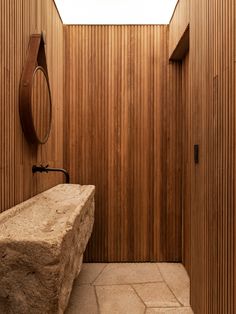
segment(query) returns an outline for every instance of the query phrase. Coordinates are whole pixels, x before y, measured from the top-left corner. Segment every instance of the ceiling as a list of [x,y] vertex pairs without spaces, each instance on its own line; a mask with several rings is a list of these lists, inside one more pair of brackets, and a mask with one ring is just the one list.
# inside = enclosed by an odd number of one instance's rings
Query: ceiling
[[97,25],[110,24],[168,24],[172,15],[178,0],[82,0],[54,0],[57,6],[62,19],[65,24],[83,24],[88,25],[93,24]]

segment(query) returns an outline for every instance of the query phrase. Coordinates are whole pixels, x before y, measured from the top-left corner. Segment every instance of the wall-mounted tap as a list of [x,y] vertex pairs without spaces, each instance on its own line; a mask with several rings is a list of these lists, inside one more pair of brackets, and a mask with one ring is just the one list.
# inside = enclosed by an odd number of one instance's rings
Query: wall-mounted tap
[[46,172],[44,173],[53,172],[61,172],[65,175],[66,179],[66,183],[69,183],[70,181],[69,173],[65,169],[59,168],[53,168],[49,167],[49,165],[44,166],[42,165],[38,166],[34,165],[32,168],[32,172],[33,174],[39,172],[41,173]]

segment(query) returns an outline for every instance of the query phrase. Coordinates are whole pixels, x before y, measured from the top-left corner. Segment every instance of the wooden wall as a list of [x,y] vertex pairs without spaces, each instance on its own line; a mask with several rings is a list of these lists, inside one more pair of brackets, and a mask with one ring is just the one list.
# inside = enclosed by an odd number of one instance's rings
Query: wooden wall
[[[181,137],[180,125],[181,113],[178,109],[181,95],[181,83],[176,79],[182,72],[179,64],[168,65],[168,26],[65,26],[65,58],[66,62],[65,101],[66,135],[65,164],[72,176],[72,183],[96,184],[96,207],[95,228],[86,255],[88,261],[159,261],[164,260],[181,261],[181,157],[179,148]],[[175,82],[170,87],[168,82]]]
[[[235,42],[236,34],[235,22],[236,4],[234,0],[221,1],[217,0],[190,0],[190,41],[189,64],[189,91],[190,99],[189,103],[191,114],[189,118],[189,131],[191,135],[191,148],[195,144],[199,144],[200,150],[200,163],[195,165],[192,158],[191,169],[191,263],[190,271],[191,281],[191,303],[195,314],[232,314],[236,312],[235,301],[236,297],[235,256],[236,235],[235,224],[235,116],[235,107],[236,103],[235,94],[235,72],[236,50]],[[170,34],[172,28],[176,28],[176,24],[181,23],[178,16],[174,16],[170,28]],[[180,9],[185,0],[179,0]],[[184,10],[181,15],[185,16]]]
[[[58,183],[62,182],[63,176],[52,174],[32,176],[31,169],[33,164],[48,163],[52,166],[63,166],[63,49],[63,26],[54,4],[53,0],[0,0],[0,7],[0,120],[0,211],[3,211]],[[27,143],[22,132],[20,123],[18,107],[19,105],[18,101],[19,83],[26,55],[30,33],[45,31],[47,44],[46,50],[53,104],[53,119],[52,132],[48,142],[46,145],[35,147]]]

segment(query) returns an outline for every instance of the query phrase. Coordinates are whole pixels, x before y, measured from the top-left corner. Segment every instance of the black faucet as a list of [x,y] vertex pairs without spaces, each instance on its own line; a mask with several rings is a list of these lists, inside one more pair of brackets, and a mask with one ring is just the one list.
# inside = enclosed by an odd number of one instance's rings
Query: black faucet
[[42,173],[43,172],[49,173],[47,172],[60,172],[64,173],[64,174],[66,178],[66,183],[69,183],[70,181],[69,173],[65,169],[59,168],[50,168],[49,165],[44,166],[42,165],[38,166],[34,165],[32,168],[32,172],[33,174],[38,172]]

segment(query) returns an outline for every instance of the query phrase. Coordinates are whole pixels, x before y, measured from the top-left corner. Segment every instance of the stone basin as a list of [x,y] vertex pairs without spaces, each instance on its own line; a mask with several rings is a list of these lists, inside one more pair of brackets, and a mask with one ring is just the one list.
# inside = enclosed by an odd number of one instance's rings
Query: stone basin
[[92,231],[94,220],[94,199],[95,187],[66,184],[62,184],[40,194],[0,214],[0,313],[31,314],[45,314],[64,313],[69,299],[74,279],[78,276],[81,268],[84,252]]

